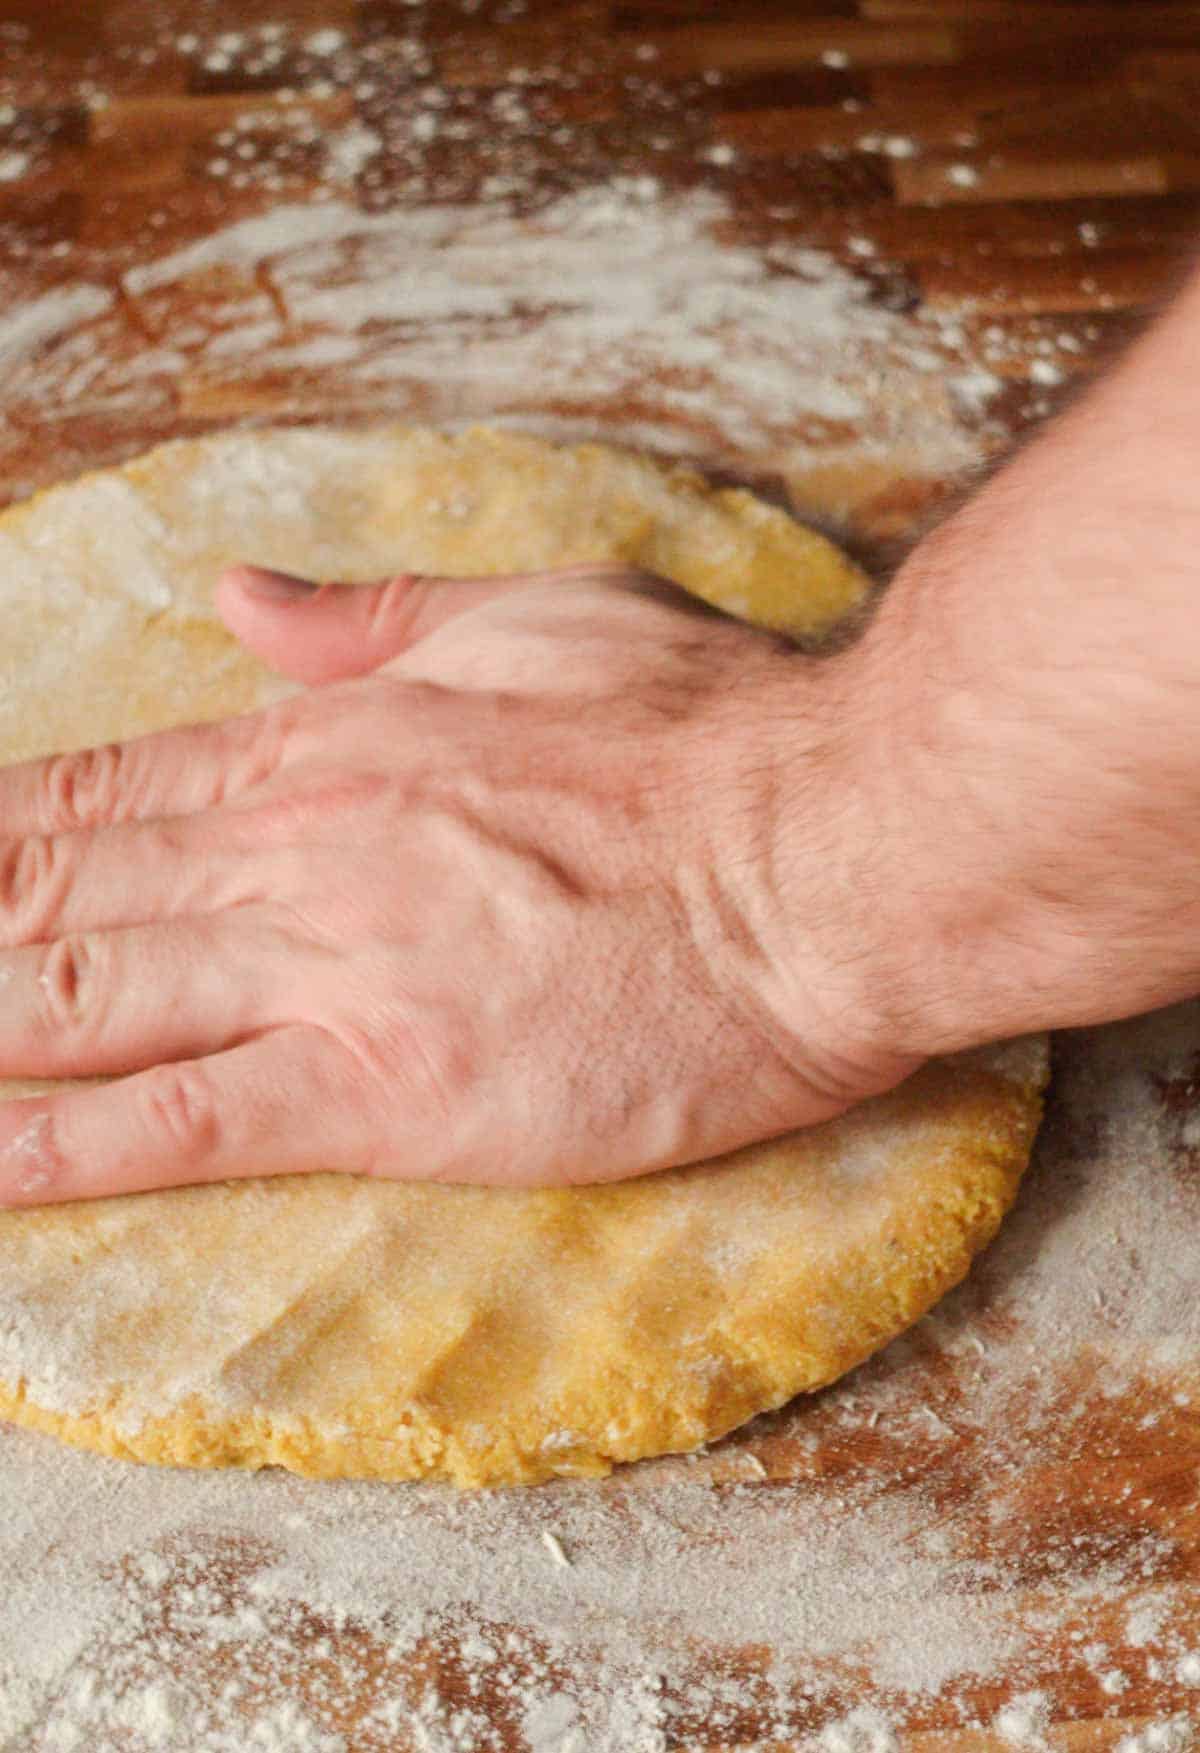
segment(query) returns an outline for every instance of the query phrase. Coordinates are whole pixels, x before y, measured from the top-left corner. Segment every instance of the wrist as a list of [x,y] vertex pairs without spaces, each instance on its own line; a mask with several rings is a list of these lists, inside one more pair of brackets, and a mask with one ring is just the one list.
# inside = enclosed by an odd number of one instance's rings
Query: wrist
[[809,1063],[809,1077],[841,1106],[889,1088],[911,1073],[933,1051],[928,992],[921,981],[908,916],[912,887],[906,847],[911,825],[898,807],[896,745],[888,727],[895,703],[890,687],[876,688],[859,647],[819,659],[789,654],[774,667],[773,686],[758,685],[747,701],[747,719],[756,727],[745,742],[766,791],[754,814],[770,831],[762,836],[760,917],[774,917],[775,1017]]
[[855,784],[877,816],[881,867],[875,888],[892,904],[883,929],[895,939],[885,977],[914,1046],[932,1054],[1036,1029],[1098,1022],[1171,1001],[1200,989],[1200,827],[1200,651],[1196,628],[1196,556],[1200,551],[1200,421],[1192,388],[1200,361],[1199,277],[1168,315],[1094,392],[1048,429],[914,553],[892,584],[861,641],[839,661],[855,749]]
[[1077,433],[1052,434],[918,549],[897,577],[854,656],[857,683],[874,702],[870,767],[890,774],[880,805],[883,836],[902,866],[894,925],[912,945],[909,1011],[924,1051],[942,1053],[1034,1030],[1099,1023],[1172,1001],[1200,990],[1200,904],[1192,878],[1200,853],[1196,747],[1200,744],[1200,660],[1194,633],[1194,561],[1200,505],[1179,494],[1175,517],[1123,473],[1109,434],[1088,477]]
[[993,946],[1013,929],[1012,913],[1018,906],[992,784],[1007,778],[994,733],[991,678],[963,658],[948,604],[957,567],[958,534],[947,527],[931,538],[893,580],[863,637],[839,659],[841,692],[850,700],[852,785],[866,807],[874,832],[873,926],[886,1027],[923,1058],[957,1051],[1037,1026],[1031,1020],[1010,1014],[993,967]]

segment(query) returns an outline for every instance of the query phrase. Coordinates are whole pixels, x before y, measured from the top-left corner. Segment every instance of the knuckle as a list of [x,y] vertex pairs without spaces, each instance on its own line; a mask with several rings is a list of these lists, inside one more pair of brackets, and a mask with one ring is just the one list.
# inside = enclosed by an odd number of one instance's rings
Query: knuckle
[[390,797],[397,789],[395,780],[389,774],[362,770],[340,771],[323,767],[295,774],[295,782],[286,792],[259,799],[243,814],[250,847],[335,844],[344,845],[353,831],[351,823],[359,823],[364,814]]
[[80,826],[99,817],[113,818],[120,804],[126,765],[124,750],[117,744],[107,744],[58,756],[48,762],[43,775],[43,802],[50,819],[68,828]]
[[12,941],[36,939],[47,928],[59,907],[63,885],[63,859],[53,836],[33,835],[11,842],[0,850],[0,936]]
[[150,1139],[157,1145],[188,1160],[210,1155],[219,1143],[220,1127],[216,1103],[209,1077],[198,1065],[177,1064],[160,1067],[140,1078],[141,1116]]
[[210,804],[218,806],[266,784],[277,776],[288,760],[297,715],[288,702],[245,720],[234,720],[225,734],[229,747],[210,751],[215,767]]
[[103,983],[100,967],[99,940],[83,935],[57,941],[46,951],[37,983],[41,1001],[41,1019],[48,1032],[78,1034],[102,1018],[104,1007],[101,995]]

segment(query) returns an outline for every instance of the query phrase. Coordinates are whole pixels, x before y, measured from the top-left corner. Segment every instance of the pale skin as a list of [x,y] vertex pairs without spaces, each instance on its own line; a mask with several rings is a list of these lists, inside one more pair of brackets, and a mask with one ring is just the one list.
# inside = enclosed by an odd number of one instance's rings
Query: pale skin
[[660,582],[613,568],[481,581],[394,579],[374,589],[303,588],[245,569],[220,580],[217,604],[234,634],[307,691],[258,715],[0,772],[0,1077],[116,1078],[0,1106],[0,1204],[26,1206],[235,1177],[328,1169],[386,1177],[544,1185],[616,1178],[699,1159],[828,1118],[899,1082],[929,1056],[1036,1029],[1105,1021],[1200,991],[1200,412],[1200,282],[1110,375],[915,551],[860,639],[820,660],[690,604]]

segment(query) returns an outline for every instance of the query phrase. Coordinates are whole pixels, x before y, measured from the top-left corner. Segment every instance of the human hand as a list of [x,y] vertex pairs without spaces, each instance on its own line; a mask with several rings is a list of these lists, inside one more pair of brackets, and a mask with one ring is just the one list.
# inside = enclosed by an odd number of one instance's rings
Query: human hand
[[910,946],[892,922],[890,867],[868,763],[855,737],[857,692],[840,659],[813,660],[642,575],[596,566],[553,575],[472,581],[397,579],[377,589],[296,590],[253,570],[226,576],[218,600],[229,626],[274,667],[313,688],[255,715],[10,769],[0,775],[0,1075],[121,1080],[27,1098],[0,1107],[0,1202],[25,1206],[245,1175],[337,1169],[378,1176],[519,1184],[609,1179],[697,1159],[825,1118],[905,1077],[922,1056],[904,1036],[899,966]]

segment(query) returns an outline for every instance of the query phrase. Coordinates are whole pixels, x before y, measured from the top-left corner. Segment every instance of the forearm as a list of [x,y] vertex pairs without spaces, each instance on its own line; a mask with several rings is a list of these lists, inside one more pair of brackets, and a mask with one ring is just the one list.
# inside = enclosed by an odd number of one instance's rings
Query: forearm
[[1200,990],[1200,282],[1197,278],[1167,315],[1100,386],[1048,430],[915,552],[892,585],[871,628],[847,662],[865,721],[862,730],[891,844],[908,850],[895,875],[909,964],[899,984],[919,1047],[935,1052],[1037,1027],[1089,1023],[1135,1012]]

